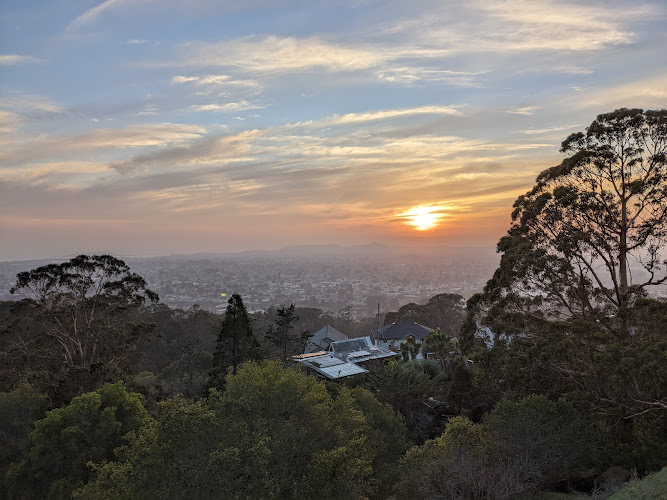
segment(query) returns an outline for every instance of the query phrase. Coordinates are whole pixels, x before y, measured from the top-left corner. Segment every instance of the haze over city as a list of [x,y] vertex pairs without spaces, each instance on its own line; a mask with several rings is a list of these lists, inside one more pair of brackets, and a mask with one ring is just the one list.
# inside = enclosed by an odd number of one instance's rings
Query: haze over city
[[508,228],[513,199],[528,190],[541,170],[560,163],[559,143],[572,133],[582,130],[598,115],[620,107],[662,108],[667,105],[666,7],[664,2],[452,1],[228,1],[60,0],[49,2],[5,1],[0,9],[2,96],[0,104],[0,260],[34,259],[90,253],[139,256],[277,248],[297,244],[379,244],[411,247],[444,245],[492,247]]

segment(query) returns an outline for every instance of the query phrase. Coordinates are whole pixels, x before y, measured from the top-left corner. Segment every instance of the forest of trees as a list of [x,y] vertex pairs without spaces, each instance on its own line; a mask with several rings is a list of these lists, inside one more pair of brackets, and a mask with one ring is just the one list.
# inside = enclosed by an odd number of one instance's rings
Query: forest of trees
[[483,290],[463,304],[461,296],[442,294],[421,305],[408,304],[385,316],[385,322],[414,321],[436,328],[423,345],[436,359],[414,361],[409,353],[371,371],[335,382],[320,381],[300,370],[289,358],[301,352],[309,335],[327,323],[353,336],[368,334],[376,322],[329,316],[318,309],[277,305],[264,313],[248,314],[241,296],[233,293],[223,316],[193,307],[187,310],[169,309],[124,262],[111,256],[83,256],[18,274],[13,290],[22,300],[0,304],[0,498],[83,498],[325,498],[468,499],[541,498],[570,492],[606,499],[631,477],[641,477],[667,466],[667,301],[650,297],[651,288],[667,281],[667,111],[620,109],[598,117],[585,131],[570,136],[562,143],[563,163],[539,174],[533,189],[515,201],[510,230],[499,242],[500,265]]

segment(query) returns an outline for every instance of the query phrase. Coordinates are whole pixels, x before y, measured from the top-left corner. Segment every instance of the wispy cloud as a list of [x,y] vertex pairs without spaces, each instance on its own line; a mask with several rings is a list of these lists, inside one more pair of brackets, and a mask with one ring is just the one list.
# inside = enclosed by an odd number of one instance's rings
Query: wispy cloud
[[71,33],[75,32],[87,24],[97,21],[101,14],[123,0],[104,0],[103,2],[94,7],[87,10],[74,19],[66,28],[65,32]]
[[8,134],[15,131],[19,129],[24,120],[21,116],[15,113],[8,111],[0,109],[0,132],[3,133]]
[[245,110],[262,109],[264,106],[257,104],[250,103],[242,99],[241,101],[222,104],[214,103],[199,105],[192,105],[188,110],[196,112],[205,112],[209,111],[220,112],[229,112]]
[[10,109],[22,116],[27,117],[37,113],[56,114],[62,114],[66,112],[63,107],[44,96],[21,93],[8,92],[4,98],[0,99],[0,108]]
[[345,124],[361,123],[365,122],[382,120],[413,115],[457,115],[462,113],[457,107],[443,106],[423,106],[421,107],[382,110],[362,113],[350,113],[340,116],[334,116],[324,120],[324,123]]
[[550,128],[536,129],[530,129],[519,131],[522,133],[528,135],[541,135],[550,133],[554,132],[558,132],[575,128],[580,128],[584,126],[583,122],[578,124],[567,125],[548,127]]
[[47,60],[27,55],[9,54],[0,54],[0,65],[13,65],[35,63],[43,63]]
[[176,63],[183,66],[202,66],[237,67],[249,72],[260,73],[282,73],[315,69],[337,71],[351,71],[375,67],[389,57],[375,51],[356,46],[328,42],[316,37],[303,38],[271,36],[253,36],[215,43],[195,42],[188,43],[180,49],[184,56]]
[[231,86],[232,87],[246,87],[255,88],[259,87],[259,83],[255,80],[241,79],[234,79],[231,75],[223,74],[217,75],[190,76],[176,75],[172,77],[171,82],[178,84],[192,83],[196,86],[200,87],[204,86],[219,87]]
[[187,76],[177,75],[172,78],[172,83],[184,83],[191,82],[199,80],[199,76]]
[[26,137],[23,143],[17,142],[13,147],[0,152],[0,159],[7,164],[35,163],[48,159],[74,159],[86,154],[135,148],[176,146],[183,143],[201,138],[206,133],[206,129],[200,126],[168,123],[156,123],[145,125],[132,125],[116,129],[96,129],[82,134],[71,136],[59,136],[51,135],[37,138],[31,137]]
[[522,115],[526,116],[533,115],[537,110],[542,109],[542,106],[525,106],[523,107],[506,109],[505,112],[511,114]]
[[[629,19],[646,16],[656,11],[651,6],[615,7],[570,3],[565,4],[561,1],[547,0],[520,0],[510,3],[497,2],[492,0],[473,2],[474,7],[480,11],[487,14],[492,21],[502,21],[493,23],[493,28],[476,47],[477,49],[526,51],[555,50],[584,51],[598,50],[609,46],[629,44],[634,41],[636,35],[623,26]],[[488,27],[482,24],[481,29]]]
[[563,103],[576,107],[600,109],[602,112],[621,107],[660,108],[667,108],[667,72],[663,72],[653,76],[649,76],[626,82],[582,89],[572,96],[563,99]]

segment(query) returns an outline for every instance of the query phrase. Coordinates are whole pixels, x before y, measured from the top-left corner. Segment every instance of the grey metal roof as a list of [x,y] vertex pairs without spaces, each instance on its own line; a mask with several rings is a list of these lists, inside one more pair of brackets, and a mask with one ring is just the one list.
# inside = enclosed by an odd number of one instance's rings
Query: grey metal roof
[[372,344],[369,337],[364,337],[360,338],[350,339],[345,340],[337,341],[331,343],[331,350],[336,353],[341,352],[348,352],[360,350],[364,350],[372,346]]
[[389,350],[381,347],[374,346],[369,336],[360,338],[350,339],[331,343],[330,351],[335,356],[345,361],[352,361],[357,362],[366,361],[372,359],[381,359],[386,357],[395,356],[396,354]]
[[346,362],[336,357],[329,353],[318,353],[320,354],[294,356],[293,359],[310,368],[316,372],[332,380],[362,373],[367,373],[367,370],[351,362]]
[[313,352],[329,348],[332,341],[339,341],[348,339],[347,335],[346,335],[329,325],[326,325],[311,336],[308,340],[306,347],[305,352]]
[[400,340],[410,336],[412,336],[421,340],[424,340],[428,334],[433,331],[433,329],[414,322],[402,321],[388,325],[384,325],[373,330],[374,336],[382,340]]
[[343,363],[343,364],[319,369],[321,370],[319,371],[332,379],[340,378],[357,374],[366,373],[369,371],[353,363]]

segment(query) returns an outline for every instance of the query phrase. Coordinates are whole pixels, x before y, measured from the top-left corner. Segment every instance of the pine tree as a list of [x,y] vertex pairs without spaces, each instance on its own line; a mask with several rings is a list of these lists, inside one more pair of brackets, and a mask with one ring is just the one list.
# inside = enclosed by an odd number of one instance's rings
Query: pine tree
[[233,294],[229,299],[228,304],[217,339],[217,343],[213,361],[213,367],[210,374],[211,379],[210,385],[214,387],[224,387],[224,379],[230,368],[233,374],[237,373],[238,366],[246,361],[259,360],[259,344],[252,330],[251,320],[239,294]]
[[271,325],[266,333],[266,338],[280,349],[284,363],[292,355],[302,353],[309,334],[309,332],[295,333],[293,330],[296,323],[300,318],[295,313],[295,307],[294,304],[287,308],[283,306],[276,310],[277,318],[276,325]]

